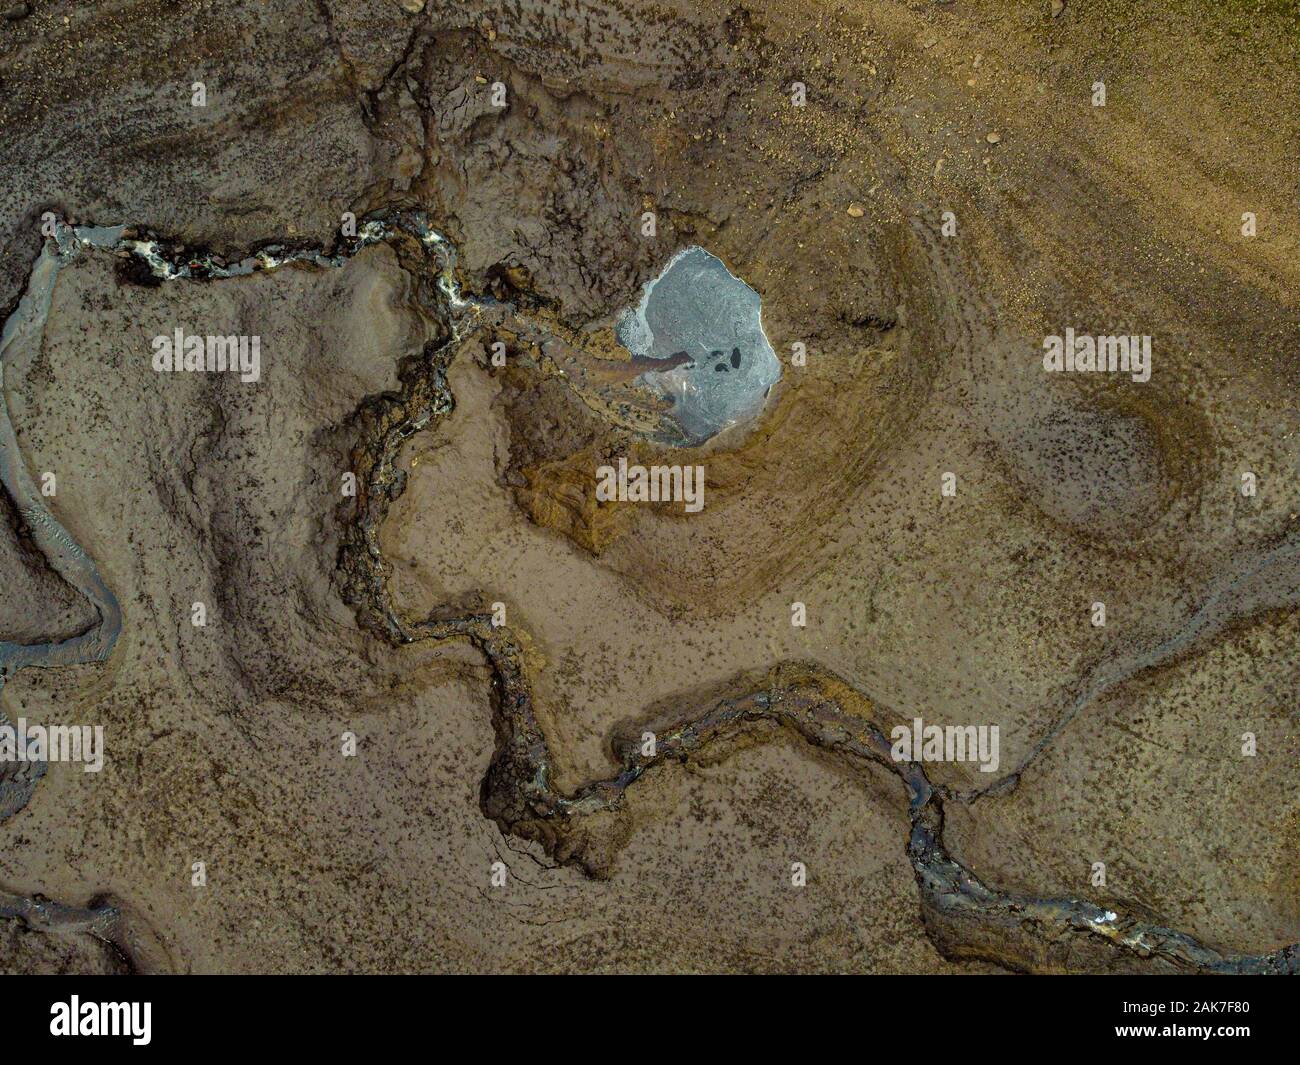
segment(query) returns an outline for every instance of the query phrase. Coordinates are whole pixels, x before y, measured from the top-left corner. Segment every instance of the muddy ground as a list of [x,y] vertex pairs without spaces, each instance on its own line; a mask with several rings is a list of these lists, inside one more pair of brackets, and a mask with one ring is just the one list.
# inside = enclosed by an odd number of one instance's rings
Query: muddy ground
[[[337,269],[294,267],[224,281],[150,284],[119,255],[87,252],[63,270],[40,351],[4,367],[4,396],[30,471],[59,473],[51,508],[123,604],[123,633],[106,663],[16,673],[0,696],[9,719],[104,725],[109,757],[102,774],[54,763],[24,808],[0,824],[0,893],[112,907],[112,929],[0,917],[0,969],[8,971],[1063,971],[1206,965],[1070,923],[1026,929],[984,907],[968,924],[951,918],[910,840],[908,792],[887,766],[845,764],[842,750],[757,719],[697,755],[657,763],[587,823],[565,812],[501,813],[483,782],[503,743],[507,673],[482,640],[385,638],[381,606],[403,620],[469,616],[502,602],[559,796],[617,774],[617,738],[670,730],[724,701],[810,675],[884,733],[901,722],[999,726],[1000,768],[934,762],[948,854],[1004,898],[1087,900],[1143,927],[1178,930],[1221,958],[1264,955],[1300,941],[1300,615],[1299,362],[1300,18],[1295,5],[1191,2],[629,3],[122,3],[94,8],[34,0],[0,21],[0,303],[14,307],[41,244],[41,215],[139,226],[191,254],[237,258],[267,241],[335,246],[342,217],[419,207],[458,250],[461,291],[503,309],[453,345],[424,260],[401,242],[368,247]],[[702,244],[757,290],[783,375],[760,418],[693,449],[668,449],[643,430],[611,331],[617,316],[674,251]],[[36,550],[18,509],[0,505],[0,639],[25,643],[69,637],[94,619]],[[176,328],[262,336],[262,380],[154,373],[149,339]],[[706,507],[596,502],[594,468],[619,456],[706,468]],[[382,438],[375,397],[399,394],[437,352],[454,402],[395,449],[396,488],[365,474]],[[1044,373],[1042,340],[1065,330],[1152,335],[1152,377]],[[382,602],[374,601],[348,545],[381,494]],[[347,472],[360,475],[360,498],[339,494]]]

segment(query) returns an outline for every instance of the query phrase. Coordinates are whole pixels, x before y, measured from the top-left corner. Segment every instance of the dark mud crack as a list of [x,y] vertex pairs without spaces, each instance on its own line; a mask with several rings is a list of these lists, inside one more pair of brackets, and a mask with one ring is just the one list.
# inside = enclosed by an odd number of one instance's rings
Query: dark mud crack
[[[352,460],[359,479],[357,500],[340,549],[339,572],[343,593],[364,628],[394,645],[454,639],[469,641],[484,657],[492,671],[495,750],[481,789],[481,809],[506,833],[539,842],[555,861],[580,866],[589,876],[608,876],[608,829],[591,827],[598,814],[617,814],[629,788],[664,762],[686,762],[758,722],[776,723],[864,776],[874,764],[891,772],[904,784],[911,826],[907,849],[917,883],[925,926],[936,948],[949,959],[981,959],[1021,972],[1109,971],[1292,974],[1300,972],[1300,944],[1259,955],[1225,955],[1183,933],[1078,899],[1019,895],[991,889],[947,853],[943,842],[944,800],[918,763],[896,763],[881,728],[828,693],[843,690],[853,702],[869,705],[867,699],[822,669],[797,663],[775,668],[771,686],[722,700],[686,718],[671,732],[658,735],[655,756],[642,758],[635,744],[615,745],[623,767],[615,776],[586,783],[569,796],[552,786],[549,743],[538,721],[520,640],[507,626],[494,626],[488,612],[446,616],[438,609],[422,620],[403,617],[394,607],[387,587],[392,570],[383,558],[378,535],[391,504],[406,488],[395,461],[405,441],[454,409],[446,374],[461,339],[476,327],[453,310],[447,340],[405,369],[401,394],[368,398],[353,420],[359,436]],[[1169,654],[1187,644],[1205,625],[1201,612],[1188,639],[1174,641]],[[1076,704],[1048,737],[1053,739],[1082,706]],[[1089,688],[1087,702],[1111,685],[1101,682]],[[1289,558],[1295,545],[1280,548]],[[514,314],[497,304],[499,314]]]
[[[979,959],[1022,972],[1115,971],[1279,974],[1300,972],[1300,944],[1257,955],[1223,954],[1186,934],[1080,899],[1018,895],[988,886],[948,853],[944,844],[944,801],[974,801],[934,787],[919,764],[895,761],[868,698],[820,667],[791,662],[774,667],[766,685],[715,701],[684,715],[673,729],[659,730],[654,756],[643,756],[636,744],[614,743],[621,770],[565,795],[553,785],[551,748],[539,723],[520,636],[508,626],[495,627],[487,612],[408,618],[394,608],[389,590],[391,570],[379,547],[379,530],[406,485],[396,460],[407,439],[445,418],[455,407],[446,374],[464,339],[485,325],[505,325],[522,335],[545,339],[547,330],[507,303],[464,297],[456,286],[454,252],[417,211],[376,213],[330,251],[270,244],[238,263],[225,263],[122,230],[62,227],[32,272],[35,285],[43,263],[88,244],[125,253],[150,280],[213,281],[295,263],[319,267],[337,267],[370,243],[389,241],[416,285],[416,298],[442,327],[442,338],[402,362],[399,390],[366,398],[350,420],[358,495],[340,510],[342,532],[336,573],[339,589],[362,628],[394,648],[421,641],[468,640],[491,667],[495,749],[479,795],[482,810],[504,833],[539,843],[553,860],[603,878],[630,831],[619,816],[629,790],[666,763],[688,763],[706,752],[725,755],[728,742],[744,734],[792,734],[863,779],[884,770],[900,783],[911,826],[906,847],[915,877],[924,926],[936,949],[948,959]],[[119,907],[106,903],[76,908],[29,895],[0,893],[0,917],[47,933],[86,932],[107,943],[135,970]],[[5,485],[30,523],[32,536],[57,569],[69,558],[94,565],[46,511],[33,515],[24,505],[26,471],[14,448]],[[11,644],[5,674],[27,665],[54,665],[81,659],[85,648],[65,642],[36,649]],[[1069,718],[1118,680],[1101,672],[1069,710]],[[1178,653],[1212,626],[1199,614],[1187,638],[1174,640],[1167,654]],[[113,639],[99,626],[90,658],[103,660]],[[1259,574],[1257,568],[1221,589],[1229,600]],[[1266,562],[1294,556],[1293,542],[1276,546]],[[1067,716],[1033,754],[1056,737]]]

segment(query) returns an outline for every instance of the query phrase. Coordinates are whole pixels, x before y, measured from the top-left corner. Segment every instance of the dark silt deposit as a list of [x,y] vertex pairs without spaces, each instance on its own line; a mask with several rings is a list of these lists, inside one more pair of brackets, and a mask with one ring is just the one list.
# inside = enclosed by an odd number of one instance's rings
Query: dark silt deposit
[[624,314],[617,325],[617,338],[635,357],[677,361],[671,370],[644,374],[640,380],[672,402],[671,414],[680,427],[684,444],[696,445],[761,413],[770,389],[781,377],[781,365],[763,329],[759,294],[730,272],[720,258],[695,245],[676,253],[659,275],[645,285],[639,303]]

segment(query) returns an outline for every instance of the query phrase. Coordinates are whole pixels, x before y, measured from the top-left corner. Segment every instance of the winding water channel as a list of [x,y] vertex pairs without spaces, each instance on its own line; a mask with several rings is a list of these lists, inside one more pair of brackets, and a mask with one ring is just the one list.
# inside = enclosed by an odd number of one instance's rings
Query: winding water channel
[[[563,795],[551,784],[549,743],[538,723],[520,637],[484,616],[409,618],[393,607],[378,532],[404,482],[395,464],[405,441],[447,415],[455,405],[445,374],[463,339],[483,324],[509,318],[516,332],[542,338],[545,331],[509,305],[463,296],[455,280],[455,249],[417,212],[392,212],[368,219],[333,252],[270,245],[230,265],[209,256],[174,255],[126,227],[74,226],[59,222],[32,269],[26,291],[0,333],[0,397],[6,361],[37,353],[60,269],[80,253],[108,252],[133,256],[156,280],[206,282],[247,275],[295,263],[322,268],[339,267],[367,246],[404,236],[422,248],[438,305],[428,308],[445,325],[447,339],[404,370],[401,391],[365,399],[352,420],[358,439],[351,459],[361,482],[355,510],[344,528],[339,566],[342,590],[364,628],[395,647],[425,640],[466,640],[480,651],[494,672],[493,714],[497,745],[482,790],[482,810],[506,832],[540,842],[553,859],[580,865],[596,876],[586,824],[591,815],[618,810],[628,789],[667,761],[683,762],[759,721],[776,725],[840,759],[861,775],[884,768],[902,783],[911,829],[905,848],[914,871],[926,928],[946,957],[982,958],[1017,970],[1066,971],[1082,958],[1094,969],[1101,950],[1104,967],[1185,971],[1287,973],[1300,972],[1300,946],[1292,945],[1261,955],[1224,955],[1185,934],[1075,898],[1042,898],[992,889],[948,853],[943,842],[943,801],[971,801],[978,796],[946,795],[931,784],[920,764],[894,762],[882,730],[833,694],[843,683],[815,667],[803,667],[799,679],[721,700],[696,710],[647,757],[625,749],[621,772]],[[100,662],[111,653],[122,627],[122,610],[91,559],[47,505],[19,450],[6,399],[0,406],[0,479],[48,564],[92,605],[98,618],[86,631],[43,644],[0,643],[0,685],[20,669]],[[1037,756],[1082,708],[1126,677],[1178,652],[1230,619],[1273,600],[1266,590],[1280,566],[1294,574],[1297,544],[1287,540],[1220,584],[1186,629],[1140,661],[1114,663],[1085,682],[1078,697],[1030,757]],[[82,909],[0,891],[0,918],[102,935],[118,914],[110,907]],[[26,804],[44,769],[41,765],[24,775],[0,772],[0,821]]]

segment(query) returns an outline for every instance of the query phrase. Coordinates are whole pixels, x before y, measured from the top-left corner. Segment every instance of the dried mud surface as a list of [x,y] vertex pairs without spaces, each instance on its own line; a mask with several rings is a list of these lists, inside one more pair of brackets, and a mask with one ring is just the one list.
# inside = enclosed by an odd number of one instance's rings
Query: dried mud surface
[[[644,971],[840,972],[1293,971],[1300,965],[1300,761],[1297,231],[1300,18],[1292,5],[1045,3],[730,4],[357,2],[68,5],[37,1],[0,31],[0,303],[13,312],[41,249],[41,214],[156,234],[173,263],[235,261],[268,243],[338,252],[338,264],[158,283],[138,256],[86,250],[61,269],[41,343],[4,362],[4,398],[28,472],[58,472],[52,512],[121,603],[122,630],[106,661],[12,672],[0,697],[7,718],[104,725],[109,759],[99,775],[54,763],[0,829],[0,970],[17,972]],[[757,291],[783,374],[759,420],[695,449],[665,450],[611,338],[616,315],[675,250],[704,245]],[[66,642],[96,624],[95,610],[52,569],[16,500],[0,504],[0,642]],[[1043,373],[1040,341],[1064,328],[1154,335],[1152,380]],[[705,466],[705,509],[595,502],[594,468],[619,457]],[[151,371],[149,339],[175,329],[263,337],[261,381]],[[894,763],[886,736],[910,720],[1000,726],[1001,766]],[[410,226],[363,248],[338,238],[340,215],[402,220],[418,209],[449,244],[424,243]],[[790,626],[791,602],[808,604],[807,627]],[[1107,626],[1088,624],[1092,601],[1106,601]]]

